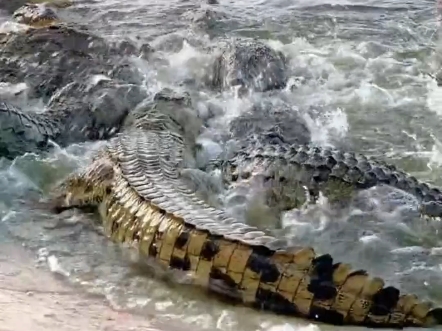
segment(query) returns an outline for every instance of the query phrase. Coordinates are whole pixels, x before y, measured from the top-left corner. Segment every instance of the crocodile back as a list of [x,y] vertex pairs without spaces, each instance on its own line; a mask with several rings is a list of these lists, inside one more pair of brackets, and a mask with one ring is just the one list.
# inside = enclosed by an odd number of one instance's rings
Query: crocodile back
[[61,134],[59,123],[55,120],[50,119],[43,113],[26,112],[10,104],[0,101],[0,155],[9,158],[13,158],[26,152],[33,152],[38,149],[43,148],[48,144],[49,139],[54,139]]
[[[347,187],[351,190],[368,188],[382,184],[391,186],[413,195],[421,204],[420,211],[422,215],[434,218],[442,218],[442,190],[424,183],[393,165],[358,153],[346,152],[333,148],[308,145],[290,145],[281,142],[277,144],[266,144],[256,137],[251,137],[246,144],[241,145],[233,156],[227,160],[211,163],[212,167],[221,167],[227,182],[234,183],[248,179],[252,176],[261,176],[266,180],[270,180],[286,184],[291,182],[299,183],[314,191],[326,187],[330,184],[337,185],[334,189],[339,190]],[[349,195],[345,193],[344,198]]]
[[192,283],[206,287],[210,290],[252,306],[286,314],[302,316],[332,324],[353,324],[398,327],[409,325],[432,325],[440,322],[441,309],[431,310],[432,305],[419,301],[414,295],[401,295],[397,288],[385,285],[383,279],[370,277],[366,270],[353,270],[350,265],[335,262],[329,254],[317,255],[311,247],[288,247],[285,241],[270,236],[256,228],[238,222],[221,211],[211,207],[194,196],[180,181],[176,165],[180,162],[180,155],[171,150],[183,147],[179,136],[166,131],[139,132],[121,136],[111,149],[111,153],[120,166],[121,174],[114,189],[114,197],[110,203],[110,210],[125,210],[114,214],[127,216],[116,226],[116,219],[107,224],[107,231],[115,240],[139,243],[140,250],[155,258],[168,267],[182,269],[193,273]]
[[[370,276],[365,270],[355,270],[348,264],[337,262],[329,254],[317,255],[312,247],[292,247],[283,239],[278,239],[256,228],[239,222],[222,211],[209,206],[197,197],[180,181],[179,170],[184,144],[181,136],[175,132],[151,127],[151,130],[135,129],[124,133],[113,139],[76,184],[90,189],[81,191],[87,203],[99,206],[106,234],[116,241],[136,247],[141,254],[154,259],[165,267],[185,271],[194,285],[202,286],[210,291],[253,307],[290,315],[299,316],[331,324],[351,324],[382,327],[429,326],[442,323],[442,308],[433,308],[430,303],[420,301],[415,295],[401,294],[397,288],[385,285],[382,279]],[[75,200],[76,191],[71,190],[67,204]],[[86,191],[98,192],[99,198],[88,195]]]

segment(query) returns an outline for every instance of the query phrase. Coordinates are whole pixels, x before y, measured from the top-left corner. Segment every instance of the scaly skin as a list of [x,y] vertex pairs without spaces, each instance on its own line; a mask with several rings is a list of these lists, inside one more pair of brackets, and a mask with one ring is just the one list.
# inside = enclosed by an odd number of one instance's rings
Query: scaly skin
[[111,42],[91,33],[81,26],[65,23],[60,23],[38,28],[31,28],[26,31],[11,32],[0,36],[0,74],[4,82],[15,84],[25,82],[29,85],[30,97],[40,98],[46,103],[54,92],[72,82],[85,82],[95,75],[104,75],[110,78],[138,84],[142,84],[144,77],[130,62],[126,56],[147,56],[144,52],[129,42]]
[[46,27],[60,22],[58,17],[54,10],[49,7],[44,3],[40,4],[27,3],[15,11],[12,16],[14,20],[21,24],[25,24],[33,28]]
[[15,0],[13,1],[1,1],[0,4],[0,9],[3,10],[7,11],[9,13],[14,13],[17,9],[28,4],[43,4],[50,7],[57,8],[65,8],[69,7],[73,4],[71,0]]
[[213,69],[213,75],[212,84],[217,87],[222,88],[226,88],[237,85],[257,91],[265,91],[282,88],[285,86],[287,79],[287,71],[286,60],[283,54],[260,42],[255,40],[235,40],[229,43],[223,48],[222,53],[216,60]]
[[[25,113],[20,109],[4,102],[0,102],[0,130],[2,133],[2,138],[0,142],[0,155],[5,155],[13,157],[28,152],[32,152],[41,148],[47,145],[50,139],[55,140],[60,134],[62,128],[57,118],[52,118],[44,114],[39,114]],[[59,19],[54,10],[43,4],[26,3],[13,12],[12,18],[17,22],[26,25],[30,28],[40,28],[50,26],[59,22]]]
[[59,123],[44,114],[39,114],[35,113],[29,114],[13,106],[0,102],[0,130],[1,134],[0,149],[0,155],[12,158],[18,155],[21,155],[27,152],[33,152],[47,146],[50,138],[54,140],[61,134]]
[[179,93],[166,88],[156,94],[153,101],[145,100],[147,95],[144,89],[136,85],[105,79],[86,84],[72,83],[59,91],[52,97],[45,112],[37,113],[20,109],[7,103],[0,102],[0,156],[12,159],[27,152],[39,153],[50,149],[52,145],[50,141],[62,147],[68,146],[69,144],[113,138],[124,127],[132,127],[137,116],[143,116],[152,111],[160,112],[175,117],[176,121],[183,124],[187,129],[183,134],[190,134],[192,138],[200,133],[201,121],[190,108],[191,102],[190,96],[185,93]]
[[[357,153],[345,152],[336,149],[303,145],[291,145],[285,144],[278,140],[278,144],[261,143],[261,137],[247,139],[247,145],[240,146],[236,152],[225,161],[219,160],[213,162],[212,167],[221,168],[225,179],[227,183],[234,186],[260,176],[264,182],[269,182],[271,187],[279,186],[287,192],[292,188],[295,190],[304,185],[314,197],[321,191],[332,201],[340,201],[348,199],[356,190],[369,188],[377,185],[384,184],[397,188],[415,196],[421,203],[420,213],[431,218],[442,218],[442,192],[437,188],[433,188],[392,165]],[[282,193],[288,201],[281,209],[291,209],[297,205],[296,201]],[[296,199],[297,192],[288,192],[294,194]]]
[[0,102],[0,156],[14,158],[26,152],[41,152],[51,147],[50,140],[63,147],[69,144],[93,140],[107,139],[118,133],[128,113],[148,95],[142,84],[144,77],[124,56],[138,55],[138,49],[130,43],[111,43],[76,26],[60,23],[54,12],[43,5],[27,4],[15,12],[14,17],[26,24],[36,25],[25,31],[14,32],[6,35],[0,42],[0,74],[5,82],[17,83],[26,82],[29,87],[30,98],[38,98],[47,104],[46,112],[38,114],[24,111],[11,105]]
[[191,277],[193,284],[248,306],[339,325],[346,324],[400,328],[406,326],[427,327],[442,323],[442,308],[432,309],[430,304],[419,301],[416,296],[407,294],[403,295],[394,287],[385,285],[381,278],[371,278],[366,271],[352,269],[350,265],[334,261],[329,254],[317,255],[312,247],[288,247],[283,241],[270,236],[254,227],[243,224],[201,201],[182,183],[178,172],[182,165],[185,142],[181,136],[159,117],[144,123],[134,125],[133,129],[112,139],[107,147],[99,153],[90,166],[80,173],[72,175],[59,186],[51,202],[54,212],[76,207],[96,207],[100,213],[106,234],[114,241],[131,245],[140,251],[141,256],[152,259],[167,268],[181,270]]
[[147,96],[146,90],[140,86],[117,80],[103,80],[95,84],[83,83],[70,83],[52,96],[44,112],[38,113],[24,110],[0,100],[0,141],[1,147],[0,156],[12,159],[27,152],[39,153],[51,148],[50,140],[63,147],[73,143],[106,139],[114,136],[120,131],[129,112]]
[[241,114],[235,117],[229,124],[230,135],[238,140],[244,140],[253,135],[266,135],[274,133],[283,136],[285,142],[292,144],[308,144],[311,140],[311,134],[309,129],[305,120],[296,109],[296,107],[282,101],[274,102],[261,98],[258,103],[253,104],[252,108],[246,111],[242,110]]
[[[45,112],[37,113],[23,110],[6,103],[0,101],[0,141],[1,147],[0,155],[12,159],[27,152],[41,152],[47,150],[52,146],[49,140],[63,147],[73,143],[106,139],[115,136],[120,130],[129,111],[142,101],[146,94],[141,87],[128,84],[119,85],[116,81],[104,80],[95,85],[72,83],[63,89],[52,98]],[[82,97],[81,92],[85,92]]]

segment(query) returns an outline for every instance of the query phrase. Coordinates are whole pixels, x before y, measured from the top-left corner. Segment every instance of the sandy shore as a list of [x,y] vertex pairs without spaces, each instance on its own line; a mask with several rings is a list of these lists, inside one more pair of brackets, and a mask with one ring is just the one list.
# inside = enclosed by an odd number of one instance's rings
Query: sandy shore
[[101,330],[112,331],[135,330],[140,331],[168,330],[181,331],[179,327],[168,325],[154,325],[146,318],[123,312],[118,312],[110,308],[102,299],[79,292],[55,277],[48,271],[37,269],[31,256],[21,248],[0,245],[0,331],[47,331],[51,330],[66,331],[82,330],[87,331]]

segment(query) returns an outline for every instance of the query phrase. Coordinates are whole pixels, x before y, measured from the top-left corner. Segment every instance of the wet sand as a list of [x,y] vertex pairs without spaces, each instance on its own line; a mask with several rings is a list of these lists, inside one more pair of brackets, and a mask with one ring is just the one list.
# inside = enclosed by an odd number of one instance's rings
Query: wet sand
[[151,331],[162,330],[181,331],[183,328],[173,325],[161,325],[150,322],[148,317],[137,316],[130,313],[116,311],[107,305],[104,299],[82,293],[58,279],[49,271],[34,267],[35,263],[30,254],[22,248],[8,246],[1,244],[0,263],[0,331],[47,331],[51,330],[66,331],[91,330],[122,331],[135,330],[140,331],[147,330]]

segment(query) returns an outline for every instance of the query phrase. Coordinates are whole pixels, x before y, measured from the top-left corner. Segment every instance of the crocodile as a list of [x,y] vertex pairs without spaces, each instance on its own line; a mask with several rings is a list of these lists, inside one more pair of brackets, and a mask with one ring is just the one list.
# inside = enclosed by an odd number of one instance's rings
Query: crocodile
[[[53,142],[63,147],[70,144],[91,140],[107,139],[119,132],[129,112],[149,95],[144,87],[144,76],[131,61],[129,56],[140,56],[140,50],[128,42],[112,43],[79,28],[60,21],[52,9],[41,4],[28,4],[15,11],[13,18],[27,24],[28,30],[7,34],[1,45],[0,54],[3,64],[0,68],[0,79],[7,82],[16,83],[25,81],[30,85],[28,97],[41,99],[46,105],[43,113],[28,112],[13,104],[10,99],[7,103],[0,101],[0,155],[9,158],[14,158],[27,152],[38,152],[51,148]],[[40,49],[36,54],[35,49]]]
[[[23,29],[0,34],[0,81],[15,84],[25,82],[30,86],[30,97],[40,98],[46,103],[57,89],[73,81],[85,81],[91,76],[100,74],[110,76],[110,78],[142,83],[145,78],[138,68],[131,63],[130,58],[135,57],[147,58],[151,52],[144,48],[139,48],[127,40],[115,42],[109,41],[90,32],[85,27],[67,22],[63,22],[51,8],[41,4],[37,5],[28,4],[20,8],[13,14],[13,18],[20,22],[26,23]],[[132,68],[128,76],[128,67]]]
[[73,4],[71,0],[15,0],[13,1],[1,1],[0,4],[0,10],[4,10],[9,13],[12,14],[21,7],[26,5],[29,4],[33,5],[34,4],[43,4],[46,6],[53,8],[65,8],[69,7]]
[[[164,88],[159,91],[151,98],[147,98],[147,92],[140,86],[117,81],[102,77],[96,77],[91,81],[82,83],[72,82],[53,95],[44,112],[34,112],[26,111],[8,103],[0,102],[0,156],[12,159],[27,152],[32,152],[36,153],[48,150],[56,144],[62,147],[86,141],[105,140],[113,137],[125,127],[131,127],[138,117],[148,114],[153,111],[168,114],[187,130],[179,131],[194,140],[200,133],[202,122],[192,108],[192,102],[189,94],[168,88]],[[188,148],[195,149],[200,148],[195,144]]]
[[221,53],[216,59],[213,67],[212,78],[212,86],[219,88],[227,88],[238,85],[245,89],[249,89],[260,92],[276,89],[284,88],[288,79],[287,70],[287,61],[285,57],[281,52],[276,50],[257,40],[241,39],[236,39],[223,43],[219,42]]
[[45,3],[42,4],[26,3],[15,11],[12,16],[15,21],[19,23],[27,25],[34,28],[49,26],[60,22],[59,18],[55,11],[49,6]]
[[377,159],[368,157],[360,153],[346,152],[336,148],[315,146],[311,144],[292,144],[285,142],[284,137],[274,133],[269,133],[265,135],[250,135],[247,139],[238,141],[235,149],[228,154],[211,161],[206,171],[217,169],[221,170],[226,188],[231,189],[252,183],[254,180],[261,181],[267,189],[267,201],[269,205],[279,212],[298,207],[305,202],[306,194],[311,196],[315,201],[321,191],[329,199],[330,203],[340,205],[347,203],[354,194],[359,190],[367,189],[379,185],[387,185],[412,195],[420,202],[419,213],[426,218],[437,219],[442,218],[442,191],[419,180],[393,165]]
[[25,153],[36,153],[50,149],[55,144],[64,147],[70,144],[88,141],[107,139],[119,132],[129,112],[147,96],[146,91],[139,86],[108,79],[97,79],[96,81],[80,83],[72,82],[53,95],[44,112],[26,111],[9,103],[0,102],[0,156],[12,159]]
[[366,270],[354,270],[349,264],[336,262],[330,254],[319,254],[311,247],[290,247],[285,240],[274,237],[255,227],[246,225],[227,215],[224,210],[212,207],[198,197],[180,180],[180,169],[187,166],[183,157],[187,142],[168,115],[151,113],[137,118],[131,127],[108,141],[106,146],[99,151],[88,166],[70,175],[55,187],[46,205],[52,212],[57,213],[73,208],[94,208],[100,216],[105,233],[111,240],[131,246],[139,252],[141,257],[167,269],[182,270],[190,279],[192,284],[236,303],[281,314],[301,317],[330,324],[401,328],[407,326],[428,327],[442,323],[442,308],[434,308],[431,303],[421,301],[413,294],[403,294],[393,286],[386,286],[383,279],[370,276]]
[[250,110],[244,111],[240,115],[235,117],[229,124],[229,132],[230,136],[237,140],[244,140],[253,135],[262,135],[269,137],[275,132],[275,137],[280,136],[284,137],[285,142],[291,144],[308,144],[311,140],[311,133],[306,121],[300,114],[295,107],[285,102],[270,100],[263,100],[261,96],[259,102],[253,104]]

